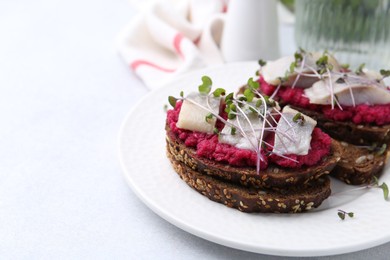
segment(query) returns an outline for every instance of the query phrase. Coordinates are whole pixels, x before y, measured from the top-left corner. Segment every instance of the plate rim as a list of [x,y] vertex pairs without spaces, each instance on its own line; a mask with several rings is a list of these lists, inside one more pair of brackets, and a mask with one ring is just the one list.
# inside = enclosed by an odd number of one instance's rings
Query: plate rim
[[156,89],[151,91],[145,95],[131,108],[122,121],[117,138],[117,151],[122,172],[126,182],[138,198],[149,208],[159,216],[173,225],[191,234],[214,243],[240,250],[256,253],[278,256],[290,256],[294,257],[313,256],[323,256],[338,255],[360,251],[386,243],[390,241],[390,233],[386,236],[355,244],[345,246],[333,247],[331,252],[327,251],[327,249],[308,249],[304,251],[279,248],[275,248],[265,247],[261,245],[250,245],[242,242],[220,237],[210,232],[197,229],[182,220],[175,218],[174,215],[155,204],[152,200],[143,194],[141,189],[136,185],[131,177],[131,175],[125,164],[124,154],[122,154],[122,139],[125,134],[125,129],[130,117],[138,108],[142,102],[160,91],[169,84],[199,73],[203,71],[222,69],[232,66],[253,66],[255,61],[246,61],[244,62],[237,62],[217,65],[193,71],[180,75],[161,88]]

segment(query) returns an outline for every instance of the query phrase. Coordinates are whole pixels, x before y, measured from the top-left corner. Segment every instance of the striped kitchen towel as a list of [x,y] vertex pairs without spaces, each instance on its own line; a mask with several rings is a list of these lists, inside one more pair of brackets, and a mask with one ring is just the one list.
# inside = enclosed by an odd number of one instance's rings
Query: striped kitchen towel
[[223,28],[224,20],[224,14],[227,8],[227,0],[188,0],[179,5],[173,5],[166,2],[157,2],[150,7],[146,12],[139,15],[126,27],[118,37],[117,46],[120,54],[126,63],[140,78],[148,88],[155,89],[167,83],[178,75],[188,71],[214,64],[223,63],[223,59],[219,49],[219,45]]

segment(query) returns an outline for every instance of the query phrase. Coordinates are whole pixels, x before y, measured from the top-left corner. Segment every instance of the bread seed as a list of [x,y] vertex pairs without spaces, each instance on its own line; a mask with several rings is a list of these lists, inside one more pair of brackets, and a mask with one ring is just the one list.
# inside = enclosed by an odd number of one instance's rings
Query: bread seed
[[357,164],[361,164],[367,161],[367,156],[363,155],[363,156],[358,157],[355,162]]

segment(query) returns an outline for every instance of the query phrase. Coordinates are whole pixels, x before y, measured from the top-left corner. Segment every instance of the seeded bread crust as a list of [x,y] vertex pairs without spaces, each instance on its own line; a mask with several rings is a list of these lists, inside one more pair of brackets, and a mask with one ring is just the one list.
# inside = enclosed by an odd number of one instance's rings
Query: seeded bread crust
[[297,110],[311,117],[317,121],[317,125],[325,132],[327,133],[333,138],[357,145],[370,145],[370,146],[374,143],[381,144],[390,142],[390,125],[379,126],[363,125],[357,125],[352,122],[343,122],[331,120],[327,118],[322,114],[317,112],[290,105],[292,108]]
[[211,200],[239,210],[243,212],[280,213],[295,213],[307,211],[317,207],[331,194],[330,183],[328,176],[324,176],[311,182],[301,189],[287,189],[279,192],[270,190],[261,190],[261,189],[245,187],[227,182],[211,176],[203,174],[194,170],[182,162],[176,159],[175,154],[171,153],[171,149],[167,146],[167,155],[174,169],[183,180],[191,187]]
[[351,122],[340,122],[332,121],[326,118],[320,113],[292,106],[295,109],[317,120],[317,125],[335,139],[342,140],[342,154],[341,159],[331,173],[332,176],[343,181],[348,184],[357,185],[368,184],[372,182],[374,176],[379,177],[387,161],[387,151],[381,155],[358,146],[370,146],[374,143],[380,144],[385,143],[389,144],[390,138],[389,132],[390,128],[390,125],[380,126],[356,125]]
[[182,162],[190,168],[200,173],[220,178],[230,182],[246,186],[261,188],[271,188],[275,190],[283,189],[287,187],[304,185],[313,180],[317,179],[323,175],[329,174],[340,160],[342,148],[339,142],[332,140],[331,155],[323,158],[316,166],[308,167],[304,167],[297,169],[282,168],[275,165],[269,165],[268,168],[257,174],[255,167],[236,167],[221,163],[198,156],[195,149],[188,147],[172,133],[168,126],[166,126],[167,135],[166,139],[168,152],[173,155],[176,161]]
[[331,173],[331,177],[332,176],[343,181],[348,184],[357,185],[368,184],[372,182],[374,176],[378,178],[381,174],[388,158],[388,153],[384,153],[380,155],[376,154],[376,153],[364,148],[360,148],[354,145],[345,142],[341,142],[343,150],[343,154],[340,161]]

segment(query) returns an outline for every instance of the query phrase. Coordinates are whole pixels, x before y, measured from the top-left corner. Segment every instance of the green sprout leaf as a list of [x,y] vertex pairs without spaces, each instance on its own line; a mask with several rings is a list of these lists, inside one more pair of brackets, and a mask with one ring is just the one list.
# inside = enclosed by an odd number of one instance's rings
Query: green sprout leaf
[[345,213],[341,212],[338,212],[338,215],[340,219],[344,220],[345,218]]
[[174,96],[169,96],[168,99],[169,104],[174,108],[176,106],[177,98],[173,97]]
[[346,63],[345,64],[341,64],[341,68],[345,69],[343,70],[348,70],[350,66],[350,64]]
[[225,89],[221,88],[217,88],[213,93],[214,97],[217,97],[224,96],[226,92]]
[[239,101],[246,102],[247,100],[248,99],[244,96],[240,96],[238,99]]
[[236,118],[236,114],[235,113],[231,111],[231,112],[228,113],[228,119],[232,120],[232,119]]
[[215,134],[219,134],[219,130],[215,127],[213,130],[214,135]]
[[383,190],[384,198],[386,200],[388,200],[389,194],[389,190],[387,185],[384,181],[379,187],[380,188]]
[[339,208],[337,215],[338,213],[338,215],[341,220],[345,220],[346,216],[346,215],[351,218],[355,217],[354,216],[354,213],[352,212],[347,212],[343,210],[340,210]]
[[209,94],[211,90],[212,82],[212,81],[209,76],[204,76],[200,79],[202,80],[202,84],[198,87],[200,93],[205,94]]
[[303,60],[303,57],[302,52],[295,52],[294,57],[296,62],[299,62]]
[[264,94],[263,98],[264,98],[267,105],[273,107],[277,104],[276,103],[272,98],[271,100],[269,96],[265,96]]
[[180,93],[180,97],[183,97],[184,96],[184,92],[182,90]]
[[386,152],[387,148],[387,144],[385,143],[380,147],[379,147],[378,151],[376,153],[377,156],[381,156],[382,155]]
[[372,184],[367,187],[374,187],[382,189],[385,201],[386,200],[390,199],[389,198],[389,190],[387,185],[384,181],[380,186],[379,183],[379,179],[375,176],[373,176]]
[[258,64],[263,67],[264,66],[265,66],[267,62],[261,59],[259,61],[258,59]]
[[253,78],[249,78],[247,82],[247,84],[251,90],[255,90],[259,89],[260,85],[259,82],[253,80]]
[[305,120],[304,116],[299,112],[298,113],[294,115],[293,120],[293,122],[298,123],[296,124],[303,125],[305,121]]
[[208,113],[205,117],[205,120],[207,123],[211,123],[211,119],[213,118],[213,114],[212,113]]
[[226,107],[228,108],[233,101],[234,93],[232,92],[233,93],[229,93],[225,98]]
[[328,56],[326,55],[321,56],[316,62],[316,65],[320,67],[325,67],[328,63]]
[[359,75],[363,73],[363,70],[365,66],[365,63],[360,64],[359,66],[355,72],[355,73]]
[[297,62],[293,62],[290,64],[290,68],[289,72],[292,73],[294,72],[296,67],[297,67]]
[[381,68],[380,73],[383,77],[383,78],[388,77],[390,76],[390,70],[386,70],[382,69]]
[[251,89],[246,89],[244,92],[244,96],[245,96],[247,101],[250,102],[252,101],[255,96],[255,95],[252,91]]
[[233,127],[231,129],[231,135],[235,135],[236,133],[236,129],[237,128]]
[[258,99],[256,102],[256,107],[260,107],[262,104],[263,103],[261,99]]

